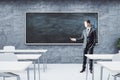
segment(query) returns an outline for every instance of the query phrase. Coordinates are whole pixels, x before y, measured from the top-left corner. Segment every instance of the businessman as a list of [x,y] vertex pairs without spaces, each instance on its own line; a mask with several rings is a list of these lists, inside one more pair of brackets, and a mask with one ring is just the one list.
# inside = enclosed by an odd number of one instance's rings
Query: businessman
[[[93,52],[96,40],[96,30],[91,26],[90,21],[91,20],[86,20],[85,19],[84,24],[86,28],[87,29],[83,30],[82,36],[79,38],[70,38],[72,42],[73,40],[74,42],[78,40],[83,39],[83,48],[84,48],[83,61],[82,70],[79,72],[81,73],[85,71],[86,67],[87,57],[86,58],[85,54],[93,54]],[[93,68],[92,70],[93,67],[92,60],[88,61],[90,62],[89,65],[90,63],[89,67],[90,65],[89,69],[91,74],[92,72]]]

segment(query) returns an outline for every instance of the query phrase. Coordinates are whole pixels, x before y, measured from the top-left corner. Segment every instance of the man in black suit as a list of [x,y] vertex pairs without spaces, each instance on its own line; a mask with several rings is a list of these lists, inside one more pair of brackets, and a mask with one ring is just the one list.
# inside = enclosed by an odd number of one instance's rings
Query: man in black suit
[[[90,21],[91,20],[88,20],[84,21],[84,24],[86,28],[87,29],[83,30],[82,36],[79,38],[69,38],[73,41],[76,41],[82,39],[83,39],[83,46],[84,50],[83,59],[83,63],[82,70],[79,72],[81,73],[85,71],[86,67],[87,57],[86,58],[85,54],[93,54],[94,47],[96,42],[96,30],[91,26]],[[92,73],[93,68],[92,70],[93,67],[92,60],[90,60],[90,65],[89,70],[90,68],[90,73]]]

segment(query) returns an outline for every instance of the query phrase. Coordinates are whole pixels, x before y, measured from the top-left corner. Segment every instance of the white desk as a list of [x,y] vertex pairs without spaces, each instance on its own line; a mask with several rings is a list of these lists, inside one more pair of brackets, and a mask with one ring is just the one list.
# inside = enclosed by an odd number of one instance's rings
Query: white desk
[[[0,53],[4,52],[3,53],[44,53],[48,51],[46,49],[41,49],[41,50],[32,50],[30,49],[29,51],[27,48],[26,50],[20,50],[20,49],[16,49],[16,50],[0,50]],[[23,60],[23,57],[26,61],[27,59],[29,60],[29,59],[31,60],[31,59],[34,59],[35,60],[35,59],[38,59],[38,65],[39,65],[39,58],[38,57],[40,57],[40,56],[37,56],[36,54],[33,54],[33,55],[36,55],[34,57],[32,56],[30,57],[30,54],[29,54],[29,56],[23,54],[21,54],[21,56],[17,54],[19,59],[22,59]],[[43,56],[43,69],[45,71],[45,61],[44,61],[44,56]],[[39,70],[39,80],[40,80],[40,69],[39,66],[38,66],[38,70]],[[34,63],[34,73],[37,73],[35,72],[35,63]],[[36,77],[34,76],[34,80],[36,80]],[[39,54],[39,55],[41,55]],[[23,56],[22,55],[23,55]],[[34,75],[35,75],[35,74]]]
[[18,49],[15,49],[17,50],[0,50],[0,52],[4,52],[8,53],[15,52],[24,52],[33,53],[31,52],[38,53],[44,53],[48,51],[45,49],[37,50],[33,50],[29,49],[31,50],[25,49],[26,50],[20,49],[22,50]]
[[103,70],[103,68],[105,68],[113,72],[120,73],[120,62],[116,61],[118,62],[112,61],[110,62],[96,62],[101,65],[101,71],[102,69],[101,75],[101,79],[99,80],[102,80]]
[[[7,61],[3,62],[5,61],[0,61],[0,72],[11,72],[11,73],[24,71],[26,69],[33,63],[31,62],[17,62],[11,61]],[[29,80],[29,68],[28,70],[28,74],[27,72],[28,78],[28,80]]]
[[38,60],[38,74],[39,80],[40,80],[40,65],[39,58],[43,55],[39,54],[16,54],[16,55],[19,61],[20,60],[24,60],[27,61],[25,60],[32,61],[34,60],[34,80],[36,80],[36,72],[35,61]]
[[31,59],[30,60],[34,59],[32,60],[37,59],[43,55],[39,54],[16,54],[16,55],[19,61],[20,60],[24,60],[29,59],[27,60]]
[[87,60],[87,67],[86,76],[86,80],[87,80],[88,76],[88,65],[89,59],[92,59],[93,61],[93,71],[92,80],[94,80],[94,63],[97,59],[97,61],[100,60],[112,60],[112,56],[113,58],[114,54],[87,54],[85,55],[88,59]]
[[85,56],[90,59],[97,60],[111,60],[114,55],[115,54],[86,54]]

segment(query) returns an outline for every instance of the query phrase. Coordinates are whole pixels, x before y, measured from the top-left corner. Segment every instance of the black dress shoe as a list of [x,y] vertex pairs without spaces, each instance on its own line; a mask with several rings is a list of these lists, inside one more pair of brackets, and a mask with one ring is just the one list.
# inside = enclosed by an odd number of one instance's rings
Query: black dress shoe
[[92,69],[91,71],[90,69],[90,73],[93,73]]
[[82,73],[86,70],[84,69],[83,69],[79,72]]

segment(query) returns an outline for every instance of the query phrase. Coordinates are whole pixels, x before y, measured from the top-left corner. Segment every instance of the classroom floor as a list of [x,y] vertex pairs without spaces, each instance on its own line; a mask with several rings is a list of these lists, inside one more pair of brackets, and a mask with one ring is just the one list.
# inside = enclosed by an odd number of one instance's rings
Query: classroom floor
[[[40,80],[86,80],[86,72],[80,73],[81,67],[83,65],[79,64],[49,64],[47,65],[47,69],[44,73],[43,71],[42,64],[41,67],[41,73]],[[95,65],[95,79],[93,80],[100,80],[100,66],[96,64]],[[104,69],[104,71],[103,80],[107,80],[108,75],[110,72],[108,70]],[[26,76],[27,78],[26,72],[22,72],[20,73],[19,73],[21,77],[21,80],[27,80]],[[34,80],[32,67],[31,65],[30,72],[30,80]],[[88,77],[89,75],[88,80],[92,80],[92,75],[89,71]],[[6,80],[16,80],[16,78],[12,78],[14,77],[10,78],[6,78]],[[113,78],[114,77],[110,76],[110,80],[113,80]],[[37,80],[38,80],[38,72],[37,74]],[[120,80],[120,78],[116,79],[119,80]],[[0,78],[0,80],[2,80],[2,78]]]

